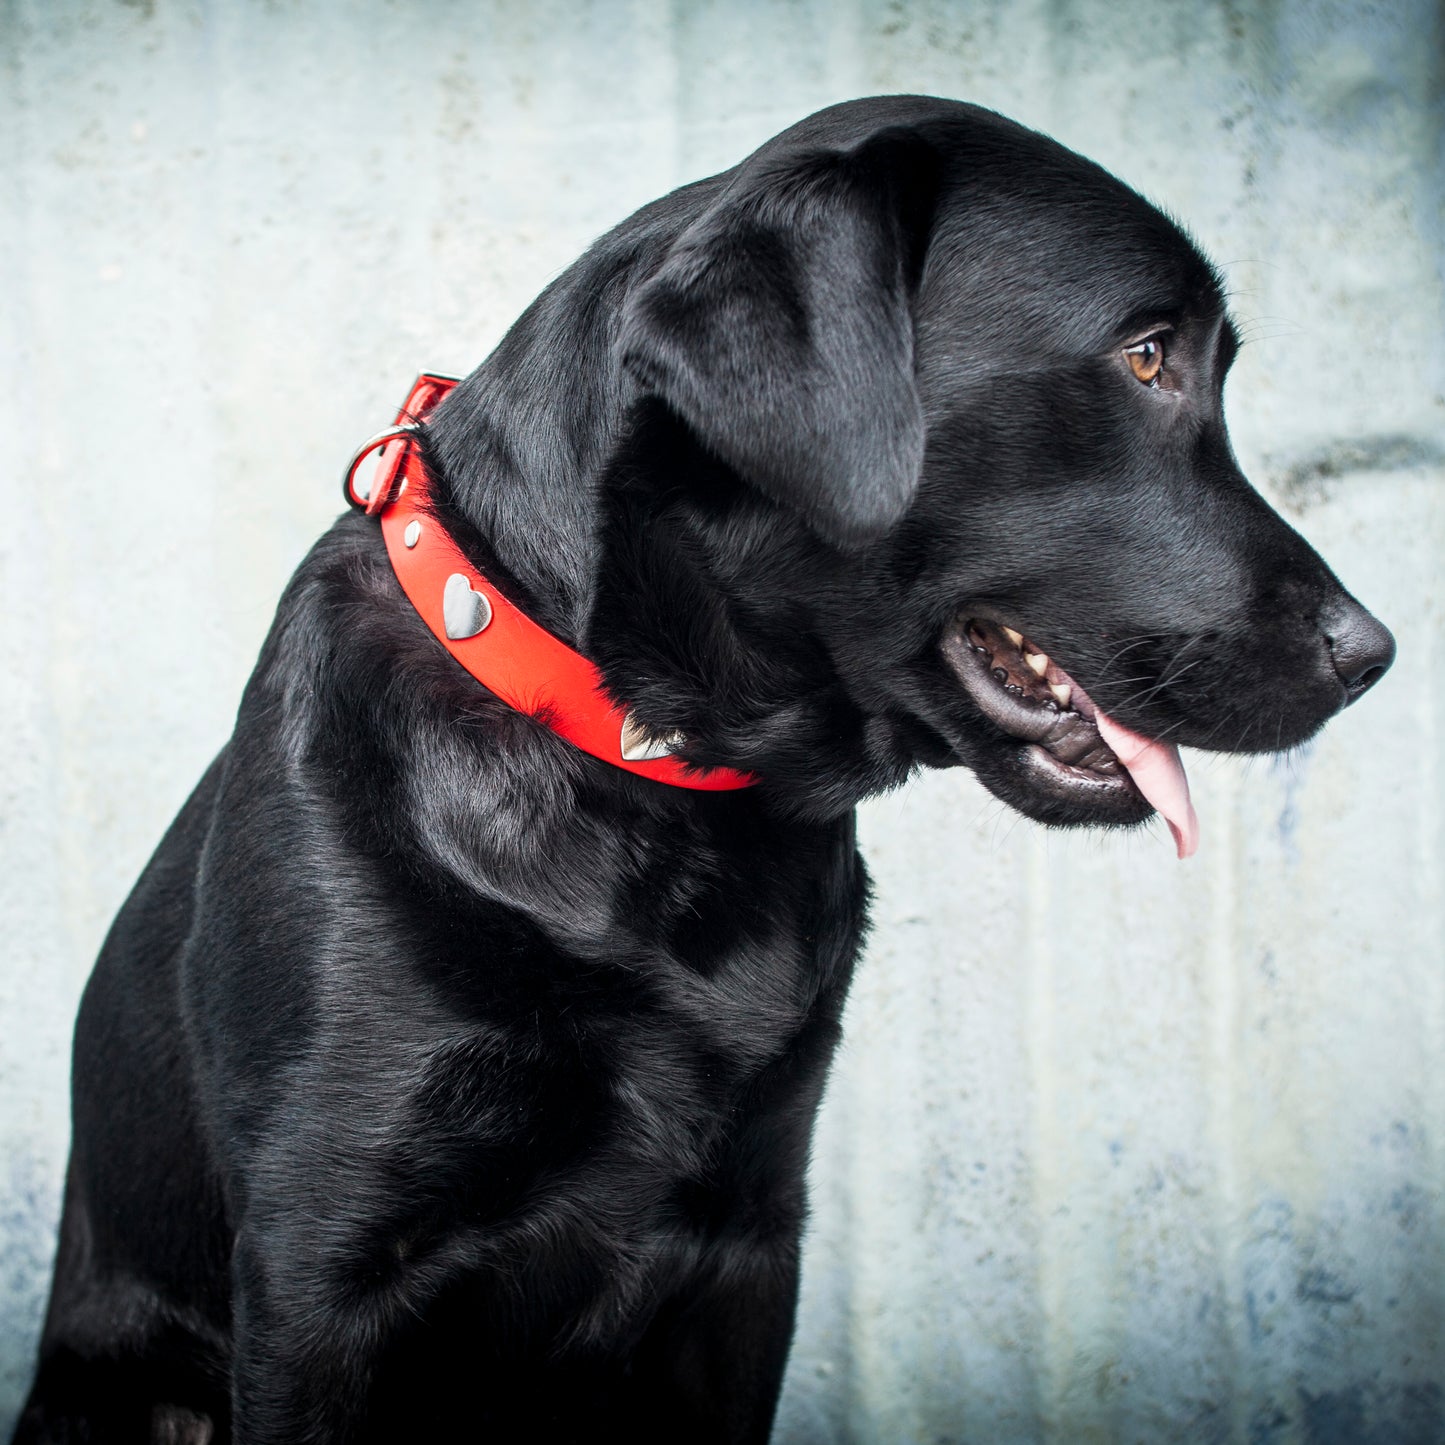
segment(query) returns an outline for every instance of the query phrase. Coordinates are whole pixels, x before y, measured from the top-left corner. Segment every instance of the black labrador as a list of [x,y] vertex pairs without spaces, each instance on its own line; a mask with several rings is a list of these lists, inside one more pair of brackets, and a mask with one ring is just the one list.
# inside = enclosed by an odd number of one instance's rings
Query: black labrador
[[115,922],[83,1001],[75,1042],[73,1150],[40,1366],[18,1441],[339,1442],[418,1440],[761,1442],[768,1437],[793,1327],[809,1140],[865,922],[868,880],[855,847],[853,806],[924,767],[964,765],[1013,808],[1051,825],[1139,825],[1160,808],[1186,853],[1195,831],[1174,743],[1241,753],[1296,746],[1385,672],[1394,642],[1238,471],[1225,431],[1220,390],[1238,344],[1214,272],[1174,224],[1093,163],[997,115],[952,101],[899,96],[833,106],[775,138],[734,170],[680,189],[627,219],[558,279],[415,435],[433,491],[432,515],[497,592],[590,660],[651,738],[685,764],[746,772],[753,785],[717,792],[653,781],[586,753],[463,672],[402,593],[373,517],[345,514],[309,554],[284,595],[228,744],[196,789]]

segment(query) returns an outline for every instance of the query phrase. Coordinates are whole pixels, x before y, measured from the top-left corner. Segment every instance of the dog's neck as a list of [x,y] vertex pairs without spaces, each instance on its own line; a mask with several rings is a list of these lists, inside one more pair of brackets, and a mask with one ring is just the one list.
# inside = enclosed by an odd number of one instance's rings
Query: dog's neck
[[[719,761],[765,780],[768,794],[817,817],[845,813],[859,797],[901,783],[915,760],[912,743],[894,738],[891,724],[870,726],[839,685],[830,659],[808,632],[786,627],[761,639],[735,629],[739,600],[768,585],[766,568],[757,577],[730,563],[720,573],[709,560],[709,542],[695,531],[669,546],[640,490],[698,484],[714,471],[720,488],[738,483],[669,416],[649,413],[615,352],[620,299],[637,275],[645,275],[665,248],[666,227],[620,256],[589,253],[546,290],[478,370],[462,381],[425,427],[426,454],[444,516],[463,550],[540,624],[597,663],[617,696],[627,696],[651,728],[676,729],[709,742]],[[760,495],[744,505],[759,537],[790,523]]]
[[[542,627],[471,561],[447,527],[434,501],[434,478],[416,443],[417,429],[455,387],[453,380],[424,372],[416,381],[392,429],[375,436],[360,449],[346,473],[346,500],[379,522],[391,567],[411,605],[453,660],[501,701],[541,722],[572,745],[613,766],[681,789],[726,790],[751,786],[755,780],[733,770],[697,766],[678,756],[690,739],[680,730],[659,733],[608,688],[595,663]],[[368,488],[357,489],[357,466],[375,450],[379,461]]]

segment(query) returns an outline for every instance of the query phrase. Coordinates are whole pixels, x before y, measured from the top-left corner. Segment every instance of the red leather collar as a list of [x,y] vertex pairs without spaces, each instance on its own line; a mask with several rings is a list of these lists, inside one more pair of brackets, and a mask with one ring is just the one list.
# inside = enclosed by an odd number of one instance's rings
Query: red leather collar
[[[654,781],[697,790],[734,790],[752,785],[756,779],[731,769],[692,767],[670,754],[669,746],[682,740],[651,737],[630,719],[628,710],[612,701],[594,664],[527,617],[469,563],[431,511],[428,476],[413,437],[418,425],[456,385],[456,378],[422,373],[415,382],[392,427],[362,444],[349,465],[342,488],[349,504],[379,518],[391,564],[408,599],[441,644],[479,682],[512,707],[535,718],[579,748],[608,763]],[[357,472],[363,459],[379,451],[377,467],[365,495],[358,491]]]

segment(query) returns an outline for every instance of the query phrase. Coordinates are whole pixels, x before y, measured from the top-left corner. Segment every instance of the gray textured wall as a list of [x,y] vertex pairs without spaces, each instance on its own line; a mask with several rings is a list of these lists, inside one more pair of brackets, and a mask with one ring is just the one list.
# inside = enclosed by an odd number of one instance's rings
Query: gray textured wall
[[865,809],[864,840],[879,883],[878,922],[820,1131],[803,1315],[778,1436],[782,1442],[1311,1442],[1445,1440],[1445,1039],[1440,736],[1445,367],[1442,363],[1442,23],[1430,0],[1389,3],[840,3],[215,3],[0,2],[0,377],[3,627],[0,679],[0,1431],[24,1388],[45,1285],[66,1142],[66,1061],[73,1008],[104,928],[169,818],[221,741],[284,578],[336,510],[339,463],[392,410],[416,369],[469,370],[538,288],[593,236],[655,193],[727,165],[808,110],[856,94],[917,89],[991,104],[1095,157],[1180,216],[1224,267],[1248,338],[1227,398],[1245,469],[1399,634],[1401,663],[1367,702],[1284,762],[1192,759],[1205,844],[1181,867],[1160,836],[1058,838],[1006,814],[964,775],[936,775]]

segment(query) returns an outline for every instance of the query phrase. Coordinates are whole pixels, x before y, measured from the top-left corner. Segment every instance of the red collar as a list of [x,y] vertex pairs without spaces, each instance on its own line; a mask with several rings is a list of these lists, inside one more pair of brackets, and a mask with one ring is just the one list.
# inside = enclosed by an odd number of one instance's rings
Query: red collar
[[[431,511],[428,476],[413,437],[418,425],[454,387],[457,379],[424,373],[417,378],[392,427],[362,444],[347,469],[343,489],[348,504],[378,516],[391,563],[404,592],[434,635],[467,672],[510,706],[537,719],[576,746],[617,767],[663,783],[698,790],[734,790],[752,785],[754,777],[726,768],[694,768],[671,755],[669,744],[682,740],[653,737],[631,720],[627,709],[613,702],[595,665],[526,616],[471,565]],[[376,450],[380,455],[369,490],[356,491],[359,464]]]

